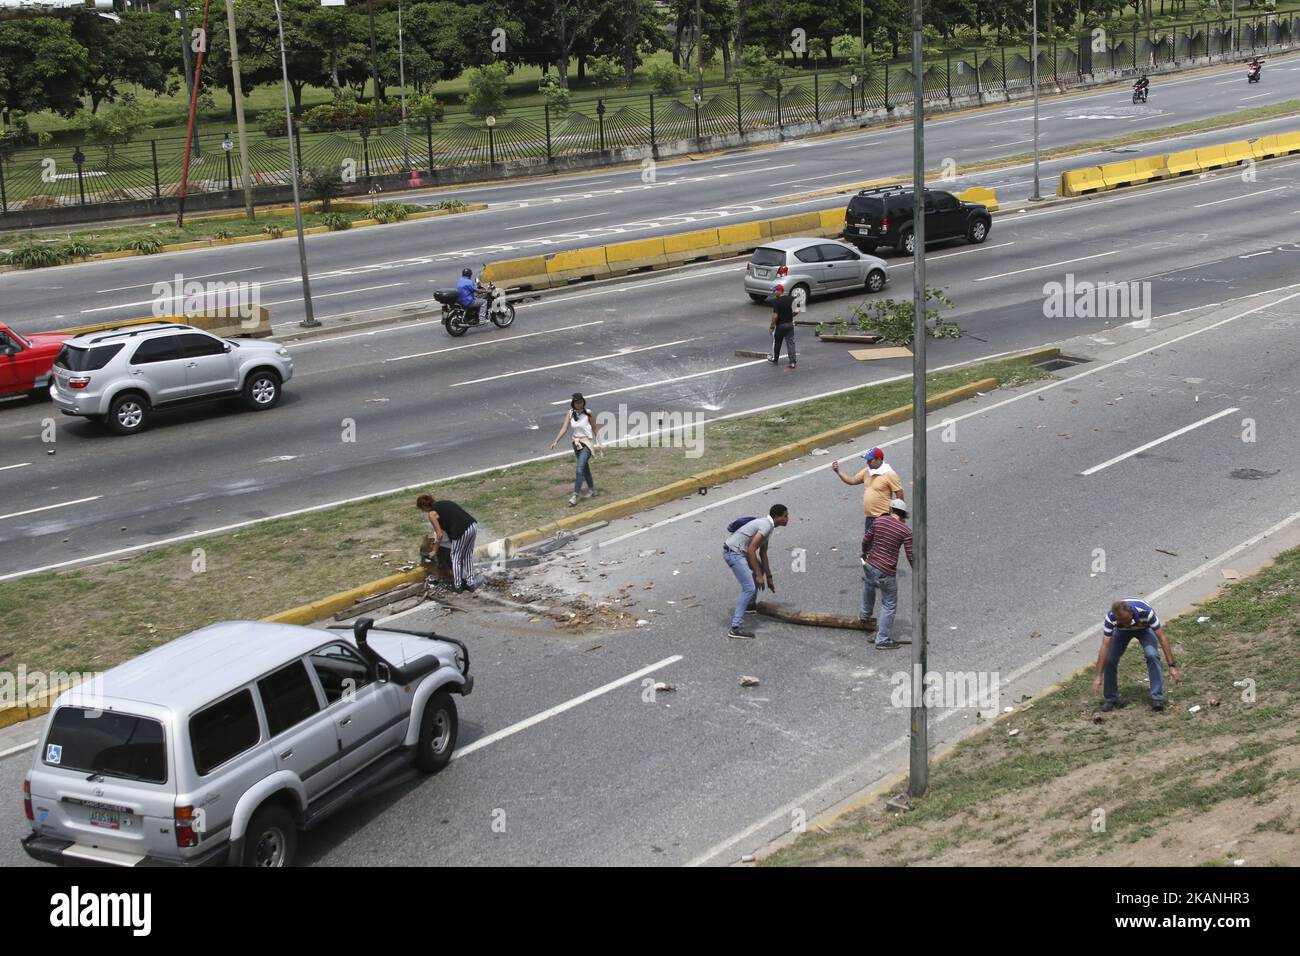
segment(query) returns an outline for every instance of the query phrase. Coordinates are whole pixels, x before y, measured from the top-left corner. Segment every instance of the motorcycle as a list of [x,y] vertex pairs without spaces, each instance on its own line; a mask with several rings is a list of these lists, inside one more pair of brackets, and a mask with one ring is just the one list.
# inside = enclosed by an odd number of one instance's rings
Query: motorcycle
[[1247,74],[1248,83],[1256,83],[1260,81],[1263,63],[1261,60],[1248,64],[1248,76]]
[[1139,83],[1135,83],[1133,87],[1132,102],[1135,104],[1142,103],[1146,103],[1149,95],[1149,86]]
[[[454,337],[462,336],[472,327],[482,324],[477,308],[472,315],[467,315],[465,307],[460,304],[457,290],[435,290],[434,297],[442,306],[442,321],[447,332]],[[488,283],[485,287],[488,304],[486,309],[487,315],[493,324],[500,328],[508,328],[515,319],[515,306],[507,301],[504,290],[500,290],[493,283]]]

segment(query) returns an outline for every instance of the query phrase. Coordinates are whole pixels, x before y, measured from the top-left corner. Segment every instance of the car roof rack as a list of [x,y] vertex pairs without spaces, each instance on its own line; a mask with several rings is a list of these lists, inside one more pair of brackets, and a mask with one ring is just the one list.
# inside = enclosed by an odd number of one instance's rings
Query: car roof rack
[[188,329],[192,327],[179,323],[161,321],[132,327],[117,327],[84,334],[88,337],[93,337],[89,344],[94,345],[116,338],[127,338],[134,337],[142,333],[157,331],[164,329]]
[[900,193],[913,191],[911,184],[893,184],[889,185],[873,187],[865,189],[859,191],[857,195],[862,196],[870,196]]

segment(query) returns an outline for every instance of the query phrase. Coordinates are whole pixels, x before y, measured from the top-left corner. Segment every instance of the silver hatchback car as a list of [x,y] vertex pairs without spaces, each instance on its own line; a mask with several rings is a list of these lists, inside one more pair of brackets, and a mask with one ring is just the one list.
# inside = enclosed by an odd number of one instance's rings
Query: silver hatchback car
[[432,633],[376,628],[368,617],[333,631],[264,622],[226,622],[178,638],[60,695],[46,721],[24,788],[25,814],[32,832],[21,843],[34,859],[64,865],[167,866],[219,865],[288,866],[294,861],[299,831],[315,826],[370,785],[409,763],[430,774],[449,764],[457,741],[458,717],[452,694],[468,695],[473,688],[468,649],[461,641]]
[[275,342],[244,338],[224,339],[188,325],[162,322],[79,335],[66,341],[55,360],[50,398],[64,414],[100,421],[119,434],[133,434],[146,428],[155,409],[193,402],[236,397],[252,410],[270,409],[279,403],[283,384],[293,376],[293,362],[287,349]]
[[884,260],[860,252],[852,246],[837,240],[817,238],[794,238],[770,242],[756,249],[747,265],[744,281],[745,290],[754,302],[762,302],[770,297],[774,285],[780,285],[785,292],[808,299],[814,296],[842,291],[858,290],[873,293],[881,291],[888,284],[888,269]]

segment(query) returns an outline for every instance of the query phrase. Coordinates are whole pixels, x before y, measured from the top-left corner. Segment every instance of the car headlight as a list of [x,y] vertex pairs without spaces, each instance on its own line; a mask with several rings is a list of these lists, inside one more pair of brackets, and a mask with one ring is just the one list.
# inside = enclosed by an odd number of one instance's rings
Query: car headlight
[[286,347],[282,346],[276,350],[276,354],[283,357],[288,357],[289,353]]

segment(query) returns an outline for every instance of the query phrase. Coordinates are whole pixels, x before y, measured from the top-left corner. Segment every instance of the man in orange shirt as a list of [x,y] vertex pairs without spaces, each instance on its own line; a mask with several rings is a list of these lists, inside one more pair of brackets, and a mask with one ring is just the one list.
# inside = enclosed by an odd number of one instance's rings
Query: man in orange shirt
[[884,454],[881,448],[873,447],[861,456],[867,460],[867,467],[851,477],[840,471],[838,460],[831,463],[831,468],[846,485],[864,484],[864,534],[869,531],[874,520],[890,513],[892,499],[905,500],[902,482],[892,467],[884,463]]

